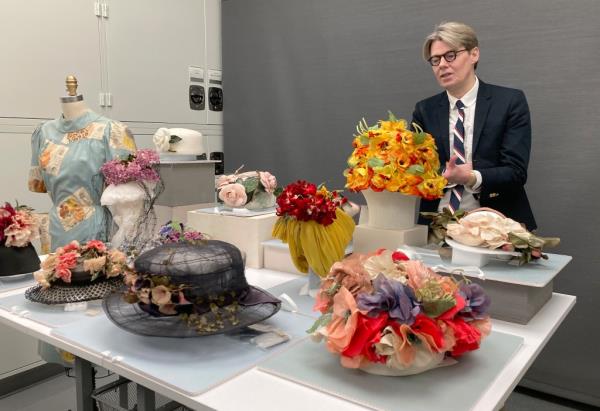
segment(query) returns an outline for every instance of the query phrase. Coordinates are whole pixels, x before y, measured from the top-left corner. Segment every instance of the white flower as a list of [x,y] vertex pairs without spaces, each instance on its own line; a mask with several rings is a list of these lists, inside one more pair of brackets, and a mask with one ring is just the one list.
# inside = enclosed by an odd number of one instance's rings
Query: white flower
[[372,256],[364,263],[364,268],[368,273],[371,279],[374,280],[380,273],[386,276],[388,279],[392,279],[405,284],[407,281],[406,275],[402,265],[394,262],[392,257],[393,251],[389,250],[384,250],[381,254]]
[[159,128],[155,133],[153,137],[153,142],[158,152],[165,152],[169,151],[170,146],[169,142],[171,137],[169,129],[165,128]]

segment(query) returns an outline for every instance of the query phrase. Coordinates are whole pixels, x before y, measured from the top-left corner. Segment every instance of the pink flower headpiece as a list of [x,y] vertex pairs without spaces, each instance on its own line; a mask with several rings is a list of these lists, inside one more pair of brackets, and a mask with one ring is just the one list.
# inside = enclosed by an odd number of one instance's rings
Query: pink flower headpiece
[[160,177],[156,168],[159,163],[159,156],[156,151],[148,149],[137,150],[136,154],[131,154],[125,159],[115,159],[105,163],[100,169],[105,179],[106,183],[115,185],[122,184],[134,181],[155,182],[159,181]]
[[32,209],[24,205],[13,207],[7,202],[4,206],[0,207],[0,246],[13,247],[25,247],[32,241],[39,237],[39,225],[37,220],[32,214]]

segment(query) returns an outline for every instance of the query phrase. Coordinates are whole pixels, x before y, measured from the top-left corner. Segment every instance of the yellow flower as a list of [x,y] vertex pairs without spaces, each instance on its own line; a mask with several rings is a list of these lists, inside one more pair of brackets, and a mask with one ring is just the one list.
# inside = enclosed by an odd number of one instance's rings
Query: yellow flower
[[385,189],[387,180],[386,179],[383,175],[379,174],[375,174],[371,179],[371,188],[372,188],[376,191],[381,191]]
[[[439,174],[439,159],[434,138],[429,134],[415,133],[407,128],[407,121],[396,118],[390,111],[389,119],[379,121],[376,127],[369,127],[364,119],[359,124],[357,128],[358,133],[353,140],[354,151],[347,161],[348,167],[343,173],[347,180],[346,186],[354,191],[358,191],[369,188],[379,191],[384,190],[401,192],[406,194],[417,195],[428,198],[440,198],[444,192],[439,187],[443,178]],[[416,165],[421,167],[411,169],[411,173],[406,172],[410,167]],[[417,137],[420,144],[414,142]]]
[[369,186],[370,174],[367,168],[355,168],[348,171],[347,176],[347,182],[346,187],[352,190],[356,191],[360,191],[368,188]]
[[447,180],[443,177],[439,176],[437,177],[424,180],[419,184],[418,188],[423,198],[428,199],[434,199],[439,197],[443,194],[443,190],[447,182]]

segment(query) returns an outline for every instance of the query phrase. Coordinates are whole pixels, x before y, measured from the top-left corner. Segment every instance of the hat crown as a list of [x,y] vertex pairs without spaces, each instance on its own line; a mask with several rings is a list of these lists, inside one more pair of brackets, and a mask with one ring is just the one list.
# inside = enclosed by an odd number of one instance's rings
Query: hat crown
[[170,243],[159,246],[140,255],[135,261],[134,266],[136,271],[141,274],[169,276],[172,283],[194,285],[205,293],[219,293],[233,291],[241,291],[247,289],[248,285],[244,273],[244,263],[240,250],[232,244],[216,240],[208,240],[198,245],[187,243]]

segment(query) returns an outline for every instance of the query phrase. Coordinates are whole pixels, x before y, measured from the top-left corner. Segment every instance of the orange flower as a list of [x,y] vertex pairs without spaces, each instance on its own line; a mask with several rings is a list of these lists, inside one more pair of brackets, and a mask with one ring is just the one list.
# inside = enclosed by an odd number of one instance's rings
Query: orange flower
[[347,348],[356,330],[358,314],[359,312],[354,297],[345,287],[341,287],[337,294],[334,297],[333,313],[331,322],[326,326],[327,342],[327,347],[331,352],[340,353]]
[[376,174],[372,177],[371,182],[371,188],[375,191],[383,191],[386,187],[387,180],[383,175],[379,174]]
[[372,174],[373,174],[372,170],[364,168],[356,168],[348,170],[346,177],[347,177],[347,182],[346,187],[352,189],[350,190],[358,191],[366,189],[369,187],[369,182]]

